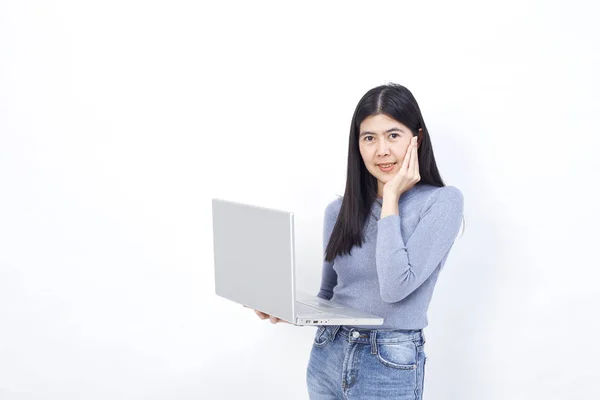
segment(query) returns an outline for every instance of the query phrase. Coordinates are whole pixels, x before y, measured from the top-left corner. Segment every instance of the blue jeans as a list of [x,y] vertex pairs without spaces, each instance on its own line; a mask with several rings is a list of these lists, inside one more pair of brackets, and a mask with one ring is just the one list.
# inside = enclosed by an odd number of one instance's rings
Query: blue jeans
[[310,400],[351,399],[383,399],[422,400],[426,356],[424,350],[425,338],[422,330],[358,329],[347,326],[319,326],[315,335],[306,374],[309,396]]

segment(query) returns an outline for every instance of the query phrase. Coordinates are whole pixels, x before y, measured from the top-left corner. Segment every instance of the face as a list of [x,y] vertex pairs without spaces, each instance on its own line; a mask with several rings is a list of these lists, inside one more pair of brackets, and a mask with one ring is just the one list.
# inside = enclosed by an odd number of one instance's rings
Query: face
[[[402,165],[407,149],[410,144],[413,135],[410,129],[401,123],[383,114],[379,114],[370,116],[363,120],[359,128],[359,149],[364,163],[367,169],[378,181],[378,196],[383,196],[383,185],[391,179],[398,171]],[[388,164],[395,163],[391,168],[382,168],[382,164]]]

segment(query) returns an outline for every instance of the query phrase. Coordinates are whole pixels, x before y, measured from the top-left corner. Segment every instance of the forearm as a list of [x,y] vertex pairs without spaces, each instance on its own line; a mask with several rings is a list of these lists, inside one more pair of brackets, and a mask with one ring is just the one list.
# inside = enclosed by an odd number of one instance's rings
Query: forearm
[[422,211],[419,215],[419,223],[405,243],[402,235],[400,215],[393,216],[382,212],[382,216],[378,222],[378,228],[376,250],[376,264],[381,296],[384,302],[396,302],[401,300],[418,288],[434,271],[447,254],[453,244],[459,229],[463,212],[463,200],[462,193],[454,187],[446,187],[436,191],[423,205]]
[[328,300],[332,299],[333,294],[333,290],[337,283],[337,274],[333,268],[333,262],[327,262],[325,261],[322,269],[322,273],[321,284],[320,289],[316,296]]
[[384,193],[380,219],[382,219],[387,216],[392,215],[399,215],[399,211],[398,207],[399,197],[392,193],[388,194]]

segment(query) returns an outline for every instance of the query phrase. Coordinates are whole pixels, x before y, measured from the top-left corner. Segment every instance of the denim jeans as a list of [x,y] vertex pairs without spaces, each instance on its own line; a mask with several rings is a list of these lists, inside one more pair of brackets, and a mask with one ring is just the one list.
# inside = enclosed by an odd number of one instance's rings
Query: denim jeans
[[425,338],[422,330],[358,329],[347,326],[319,326],[315,335],[306,374],[308,391],[310,400],[349,399],[383,399],[422,400],[426,356],[424,350]]

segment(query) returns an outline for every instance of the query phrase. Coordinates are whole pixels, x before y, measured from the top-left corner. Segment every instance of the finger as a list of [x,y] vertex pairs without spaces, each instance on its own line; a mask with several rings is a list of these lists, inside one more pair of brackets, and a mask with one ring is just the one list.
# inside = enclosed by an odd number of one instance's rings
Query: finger
[[420,179],[419,159],[418,156],[418,148],[417,144],[415,144],[414,157],[415,163],[414,174],[415,172],[415,177]]
[[413,175],[416,169],[416,164],[418,164],[417,159],[418,156],[417,152],[416,141],[414,138],[410,146],[411,150],[411,159],[408,170]]
[[410,161],[412,152],[411,150],[412,144],[408,144],[410,145],[407,147],[403,162],[401,168],[403,170],[407,170],[410,164]]
[[261,319],[265,319],[269,317],[268,315],[257,310],[255,310],[255,312]]

